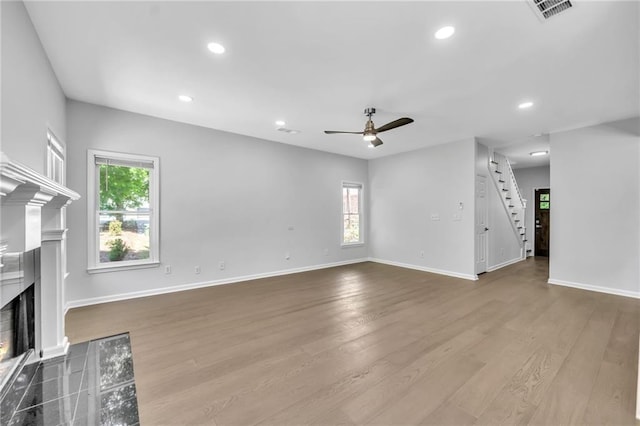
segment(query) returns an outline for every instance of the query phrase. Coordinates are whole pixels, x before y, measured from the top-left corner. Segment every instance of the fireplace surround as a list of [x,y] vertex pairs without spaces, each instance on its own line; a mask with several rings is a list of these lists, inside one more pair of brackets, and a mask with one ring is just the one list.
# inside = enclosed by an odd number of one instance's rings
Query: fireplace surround
[[[8,376],[0,379],[6,388],[21,367],[27,364],[66,354],[69,344],[64,332],[64,283],[66,271],[66,254],[64,250],[66,233],[62,209],[73,201],[80,198],[78,194],[29,168],[11,159],[0,151],[0,284],[0,308],[6,308],[3,324],[7,328],[14,328],[16,321],[26,322],[28,330],[20,329],[19,334],[26,331],[27,341],[21,348],[15,348],[12,338],[11,348],[3,347],[9,356],[3,356],[0,371],[8,369]],[[12,316],[14,320],[8,320],[7,316]],[[0,395],[3,389],[0,385]],[[32,316],[28,311],[33,310]]]

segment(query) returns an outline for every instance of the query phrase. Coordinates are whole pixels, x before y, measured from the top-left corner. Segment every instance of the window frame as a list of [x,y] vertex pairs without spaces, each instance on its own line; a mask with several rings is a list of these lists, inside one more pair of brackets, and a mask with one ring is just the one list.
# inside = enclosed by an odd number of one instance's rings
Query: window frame
[[[342,181],[340,194],[341,200],[341,219],[340,244],[342,248],[357,247],[365,245],[364,231],[365,227],[364,210],[364,184],[360,182],[348,181]],[[343,200],[343,193],[345,188],[358,188],[358,205],[359,241],[355,242],[344,242],[345,233],[344,222],[345,214]]]
[[[160,164],[159,157],[146,155],[87,149],[87,217],[88,231],[87,272],[91,274],[97,273],[156,267],[160,266],[160,239],[159,232],[160,212],[159,208],[160,202]],[[149,257],[145,259],[113,262],[101,264],[99,257],[99,234],[100,230],[99,217],[99,168],[96,163],[97,157],[130,162],[145,162],[153,164],[149,177]]]

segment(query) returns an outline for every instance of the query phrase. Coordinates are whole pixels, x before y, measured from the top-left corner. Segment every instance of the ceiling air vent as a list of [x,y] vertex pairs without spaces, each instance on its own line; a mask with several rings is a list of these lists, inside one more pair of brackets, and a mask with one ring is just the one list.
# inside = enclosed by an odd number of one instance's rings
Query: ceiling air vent
[[570,0],[531,0],[536,10],[542,18],[547,19],[564,11],[572,7],[573,6]]
[[282,127],[276,129],[279,131],[284,132],[290,134],[297,134],[301,132],[298,130],[290,129]]

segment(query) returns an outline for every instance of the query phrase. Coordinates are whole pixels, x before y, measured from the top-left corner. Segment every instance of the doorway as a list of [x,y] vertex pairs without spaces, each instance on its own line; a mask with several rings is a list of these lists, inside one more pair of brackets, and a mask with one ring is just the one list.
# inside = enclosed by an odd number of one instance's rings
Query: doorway
[[549,246],[550,210],[551,206],[550,193],[550,188],[544,189],[535,189],[535,214],[534,218],[535,236],[535,246],[534,255],[548,257],[549,255]]

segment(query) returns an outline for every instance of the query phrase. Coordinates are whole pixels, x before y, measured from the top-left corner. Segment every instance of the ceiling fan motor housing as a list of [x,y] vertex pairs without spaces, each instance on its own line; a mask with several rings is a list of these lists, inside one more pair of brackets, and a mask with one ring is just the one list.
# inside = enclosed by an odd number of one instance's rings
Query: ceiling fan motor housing
[[370,117],[366,124],[364,132],[365,136],[367,134],[371,134],[375,135],[376,133],[375,129],[374,124],[371,119]]
[[364,114],[368,116],[369,118],[366,124],[364,132],[364,138],[367,142],[371,140],[367,138],[375,138],[376,133],[375,130],[374,124],[371,119],[372,115],[376,112],[375,108],[370,107],[364,110]]

